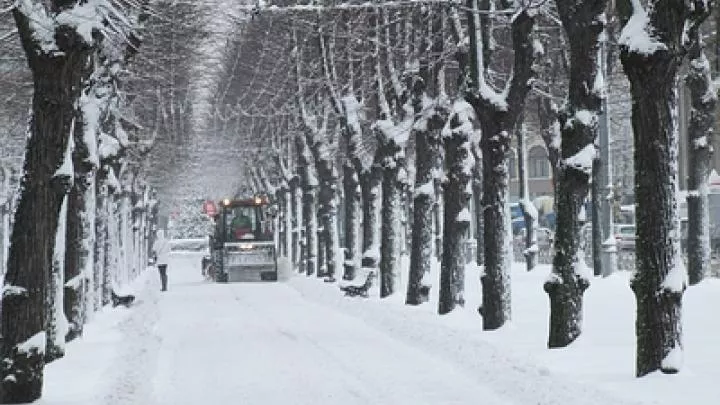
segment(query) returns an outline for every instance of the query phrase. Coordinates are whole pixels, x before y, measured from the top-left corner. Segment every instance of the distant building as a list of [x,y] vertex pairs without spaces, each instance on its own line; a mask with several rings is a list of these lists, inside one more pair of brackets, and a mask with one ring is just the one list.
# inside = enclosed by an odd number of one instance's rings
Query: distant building
[[[527,140],[527,164],[526,173],[528,177],[529,197],[532,199],[542,196],[554,196],[551,167],[549,162],[547,150],[542,140],[538,137],[533,137],[529,136]],[[511,200],[517,200],[519,197],[519,184],[516,148],[513,148],[509,161],[510,187]]]

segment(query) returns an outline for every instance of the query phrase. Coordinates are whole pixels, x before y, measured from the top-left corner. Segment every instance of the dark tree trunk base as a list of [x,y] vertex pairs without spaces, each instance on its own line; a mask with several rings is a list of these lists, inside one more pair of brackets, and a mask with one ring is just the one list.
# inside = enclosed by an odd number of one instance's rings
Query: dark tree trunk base
[[23,404],[35,401],[41,397],[43,380],[43,370],[45,363],[43,354],[36,349],[32,350],[28,353],[19,353],[15,347],[10,354],[3,360],[6,362],[10,359],[12,366],[12,373],[7,373],[8,368],[7,363],[3,364],[3,378],[0,388],[0,403],[7,404]]
[[581,278],[577,277],[569,283],[549,281],[545,283],[544,288],[548,295],[550,300],[550,323],[548,343],[548,348],[561,348],[570,345],[581,333],[583,302],[582,298],[585,290],[590,286],[587,281]]

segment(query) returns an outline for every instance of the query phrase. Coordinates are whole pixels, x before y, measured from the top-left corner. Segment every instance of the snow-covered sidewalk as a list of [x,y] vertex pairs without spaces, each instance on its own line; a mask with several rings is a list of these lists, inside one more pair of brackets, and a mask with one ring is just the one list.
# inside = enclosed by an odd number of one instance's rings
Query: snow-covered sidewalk
[[[215,405],[334,404],[494,404],[559,404],[600,405],[691,403],[695,405],[718,404],[715,392],[703,388],[713,375],[669,376],[653,376],[639,381],[632,376],[633,347],[626,347],[630,315],[614,317],[618,330],[601,335],[610,342],[592,349],[594,328],[608,324],[598,319],[588,319],[589,336],[578,342],[578,348],[561,351],[544,350],[543,326],[547,321],[540,304],[547,305],[543,291],[532,292],[543,276],[532,274],[514,279],[515,292],[526,296],[515,301],[516,319],[509,328],[491,333],[481,331],[478,317],[469,308],[448,317],[438,317],[428,308],[411,308],[392,302],[343,298],[335,285],[302,276],[292,277],[289,282],[254,284],[213,284],[202,280],[199,269],[200,257],[193,254],[173,256],[169,269],[170,291],[160,294],[158,276],[151,268],[134,285],[139,301],[130,309],[105,309],[87,327],[84,338],[69,345],[66,357],[48,366],[42,405],[156,405],[211,404]],[[588,293],[589,316],[595,317],[595,299],[607,299],[604,291],[616,291],[627,280],[620,276],[593,287]],[[687,389],[686,381],[693,381],[700,392],[669,395],[658,387],[678,382],[677,389]],[[606,311],[630,310],[627,294],[616,294],[615,301],[607,304]],[[618,352],[628,355],[621,366],[627,373],[618,375],[617,369],[607,366],[618,362]],[[695,290],[688,298],[692,306]],[[695,335],[688,340],[698,345]],[[690,401],[676,401],[683,396]]]

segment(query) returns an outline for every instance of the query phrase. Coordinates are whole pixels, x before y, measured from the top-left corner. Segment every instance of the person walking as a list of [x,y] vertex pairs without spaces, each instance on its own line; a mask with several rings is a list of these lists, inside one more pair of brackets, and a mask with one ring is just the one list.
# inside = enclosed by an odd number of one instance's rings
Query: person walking
[[170,246],[168,241],[165,237],[164,232],[159,232],[153,246],[153,250],[155,257],[155,262],[159,272],[162,286],[161,291],[167,291],[167,272],[168,258],[170,251]]

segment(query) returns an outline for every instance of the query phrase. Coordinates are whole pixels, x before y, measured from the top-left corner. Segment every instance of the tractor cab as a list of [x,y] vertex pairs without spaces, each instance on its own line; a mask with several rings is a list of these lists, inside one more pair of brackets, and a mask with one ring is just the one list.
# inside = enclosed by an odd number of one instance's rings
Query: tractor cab
[[214,217],[215,225],[210,245],[211,254],[207,264],[212,268],[205,273],[217,282],[264,281],[277,281],[277,264],[275,246],[274,212],[268,198],[263,196],[258,196],[247,199],[225,199],[219,204],[219,209]]

